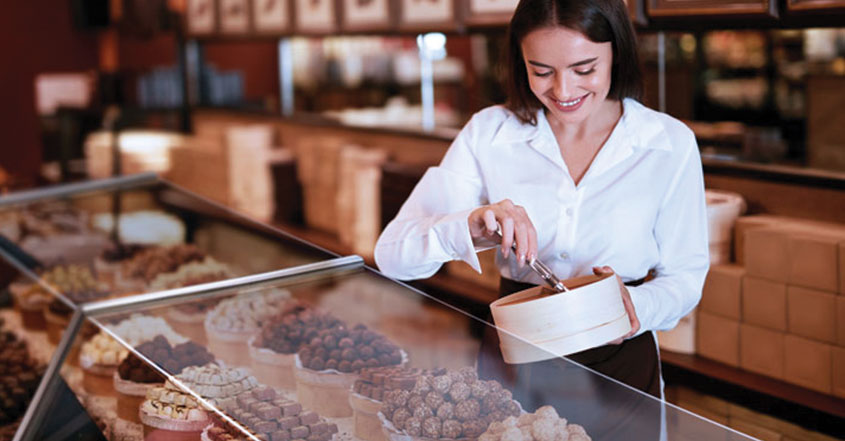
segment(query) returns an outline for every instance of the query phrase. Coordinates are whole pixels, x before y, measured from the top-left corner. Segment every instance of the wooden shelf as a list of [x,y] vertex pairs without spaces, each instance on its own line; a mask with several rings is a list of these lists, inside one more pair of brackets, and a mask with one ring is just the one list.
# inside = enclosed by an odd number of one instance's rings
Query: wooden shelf
[[667,384],[681,384],[727,400],[798,424],[807,426],[824,433],[843,435],[845,428],[842,423],[845,413],[845,400],[798,386],[743,370],[695,355],[681,354],[661,349],[661,358],[664,378]]

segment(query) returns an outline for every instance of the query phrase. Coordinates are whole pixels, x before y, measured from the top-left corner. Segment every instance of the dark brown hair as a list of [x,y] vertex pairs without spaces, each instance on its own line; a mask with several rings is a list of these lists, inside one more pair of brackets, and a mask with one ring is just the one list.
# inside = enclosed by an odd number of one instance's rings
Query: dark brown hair
[[535,30],[546,27],[564,27],[578,31],[594,42],[612,42],[612,59],[611,85],[608,95],[610,99],[640,98],[642,93],[642,79],[635,35],[624,0],[520,0],[512,18],[508,30],[508,50],[506,72],[506,80],[507,100],[505,105],[524,123],[536,124],[536,112],[543,106],[530,89],[528,75],[521,48],[521,42],[526,35]]

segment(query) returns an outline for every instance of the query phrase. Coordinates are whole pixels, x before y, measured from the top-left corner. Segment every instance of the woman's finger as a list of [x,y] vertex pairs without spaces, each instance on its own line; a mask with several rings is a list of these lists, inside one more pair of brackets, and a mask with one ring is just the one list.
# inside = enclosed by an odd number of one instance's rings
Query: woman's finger
[[495,235],[498,226],[497,225],[495,213],[492,209],[486,209],[483,214],[483,220],[485,225],[486,231],[488,236],[492,236]]
[[502,228],[502,243],[501,245],[503,256],[506,260],[510,254],[511,248],[514,242],[514,221],[512,217],[507,217],[500,220]]
[[515,228],[515,234],[517,246],[518,263],[521,268],[525,263],[529,248],[527,227],[526,227],[525,223],[519,223],[517,228]]

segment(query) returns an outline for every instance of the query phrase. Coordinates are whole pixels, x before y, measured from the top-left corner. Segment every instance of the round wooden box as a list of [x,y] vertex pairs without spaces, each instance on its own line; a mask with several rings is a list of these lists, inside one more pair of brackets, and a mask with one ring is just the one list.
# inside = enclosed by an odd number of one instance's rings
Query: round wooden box
[[253,336],[248,342],[249,351],[252,364],[252,371],[256,378],[263,384],[277,388],[291,391],[296,389],[296,380],[294,374],[294,362],[296,354],[281,354],[267,348],[256,347],[255,343],[257,336]]
[[354,431],[355,437],[367,441],[388,441],[382,429],[382,423],[378,415],[382,407],[382,403],[350,391],[349,398],[349,403],[353,411]]
[[567,355],[603,345],[630,332],[630,323],[623,304],[618,282],[614,273],[600,276],[591,275],[574,278],[563,282],[571,291],[563,293],[555,293],[547,288],[539,286],[515,293],[493,302],[490,306],[500,339],[501,349],[505,363],[516,364],[540,361]]

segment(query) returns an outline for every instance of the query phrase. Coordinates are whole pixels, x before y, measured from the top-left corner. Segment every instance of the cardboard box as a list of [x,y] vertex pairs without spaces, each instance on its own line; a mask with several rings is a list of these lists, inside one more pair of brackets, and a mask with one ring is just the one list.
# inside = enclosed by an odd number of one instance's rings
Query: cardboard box
[[786,284],[775,282],[746,275],[743,279],[741,307],[742,311],[742,322],[774,330],[785,331],[787,327],[787,319]]
[[779,379],[783,379],[784,355],[784,343],[785,333],[746,324],[740,324],[740,367],[746,370]]
[[838,291],[840,295],[845,295],[845,241],[841,241],[839,245],[839,251],[838,255],[839,263],[839,268],[838,272],[839,276],[839,289]]
[[836,301],[836,316],[837,338],[837,342],[839,346],[845,347],[845,297],[841,296],[837,296]]
[[832,392],[836,397],[845,398],[845,348],[839,347],[832,347]]
[[816,234],[796,233],[789,236],[788,254],[790,263],[789,270],[789,284],[799,286],[831,292],[837,292],[839,288],[839,267],[838,257],[840,236],[835,234]]
[[746,232],[752,229],[775,225],[784,222],[785,218],[777,216],[767,215],[753,215],[751,216],[742,216],[737,219],[734,225],[734,250],[735,260],[738,265],[744,265],[745,261],[745,238]]
[[739,322],[731,319],[725,318],[702,311],[699,311],[698,316],[696,342],[698,355],[708,358],[733,366],[739,366]]
[[747,275],[787,284],[790,267],[789,248],[789,238],[791,230],[782,225],[750,229],[745,234],[745,264]]
[[742,279],[745,273],[745,268],[735,265],[711,265],[709,272],[705,281],[701,300],[699,306],[699,310],[737,320],[741,319],[741,297]]
[[788,382],[824,393],[830,394],[832,376],[831,345],[820,343],[793,335],[786,335],[784,342],[784,380]]
[[836,343],[836,295],[821,291],[798,287],[789,286],[787,290],[788,320],[788,332],[804,337],[824,342]]

